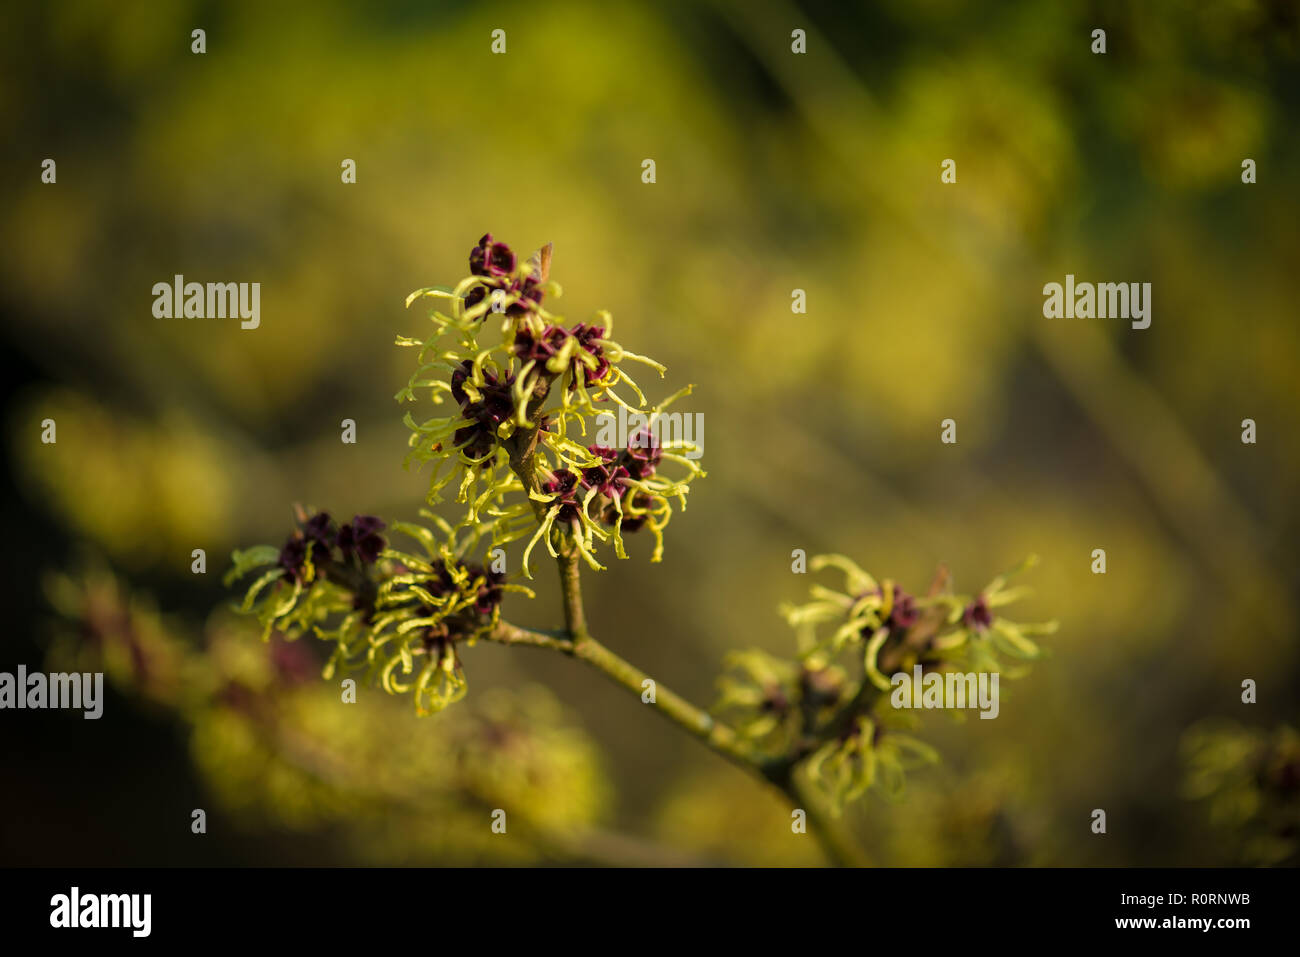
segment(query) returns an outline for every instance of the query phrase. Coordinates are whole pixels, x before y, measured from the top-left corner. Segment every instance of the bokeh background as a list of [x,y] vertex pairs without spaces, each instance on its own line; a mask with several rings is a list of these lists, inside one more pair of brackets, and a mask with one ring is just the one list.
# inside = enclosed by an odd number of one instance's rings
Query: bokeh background
[[[7,3],[0,17],[1,306],[5,344],[5,604],[0,668],[103,659],[114,681],[103,720],[29,710],[1,715],[0,857],[7,863],[820,863],[778,800],[582,665],[547,653],[482,646],[468,652],[469,699],[432,720],[370,689],[346,723],[308,661],[269,651],[228,619],[219,574],[232,547],[283,539],[294,503],[414,519],[428,476],[401,468],[407,436],[392,396],[408,377],[412,353],[391,343],[428,328],[405,294],[462,277],[469,248],[488,230],[523,252],[553,240],[561,312],[575,320],[609,308],[621,343],[669,365],[657,396],[695,382],[689,410],[704,412],[707,475],[670,528],[665,563],[649,566],[645,544],[586,584],[593,629],[608,644],[693,700],[707,704],[728,648],[793,649],[776,605],[805,597],[810,578],[790,574],[791,549],[841,552],[919,592],[941,561],[968,592],[1032,551],[1042,556],[1024,619],[1060,618],[1049,657],[1004,692],[999,721],[923,721],[945,764],[911,777],[902,803],[870,798],[850,814],[874,860],[884,864],[1224,864],[1288,859],[1248,773],[1225,812],[1188,798],[1187,742],[1212,720],[1237,722],[1239,743],[1300,721],[1297,657],[1300,297],[1300,12],[1287,0],[1152,4],[963,2],[341,3]],[[178,273],[199,281],[261,281],[262,327],[153,318],[151,286]],[[1152,282],[1153,325],[1042,318],[1042,285],[1070,272],[1081,280]],[[506,608],[520,624],[555,626],[559,606],[548,593]],[[484,806],[527,807],[509,841],[487,837]],[[190,809],[208,810],[207,837],[190,835]],[[958,444],[940,444],[940,420],[958,421]],[[339,442],[341,419],[357,420],[358,444]],[[57,159],[57,185],[39,182],[43,158]],[[57,419],[57,445],[39,442],[43,418]],[[1258,681],[1259,703],[1240,703],[1242,679]],[[1107,810],[1108,834],[1091,833],[1091,809]],[[958,184],[940,185],[943,159],[956,159]],[[808,314],[791,314],[792,289],[807,290]],[[807,54],[790,53],[792,29],[807,30]],[[494,28],[507,30],[507,54],[489,53]],[[197,547],[210,556],[206,577],[189,571]],[[357,184],[339,182],[343,158],[357,161]],[[208,53],[190,53],[190,30],[202,27]],[[1240,442],[1246,417],[1258,422],[1258,445]],[[1240,182],[1245,157],[1258,163],[1258,184]],[[1107,30],[1107,54],[1089,52],[1096,27]],[[1097,547],[1108,554],[1108,574],[1089,572]],[[640,182],[644,158],[657,161],[657,183]],[[233,700],[230,675],[257,703]]]

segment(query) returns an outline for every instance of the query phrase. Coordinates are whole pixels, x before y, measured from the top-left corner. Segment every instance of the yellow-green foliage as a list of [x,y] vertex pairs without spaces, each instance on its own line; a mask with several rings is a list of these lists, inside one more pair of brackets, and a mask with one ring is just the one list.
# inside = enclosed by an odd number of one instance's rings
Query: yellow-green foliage
[[[50,667],[104,670],[118,690],[171,712],[189,729],[191,753],[204,781],[221,807],[247,828],[274,826],[340,835],[360,859],[389,863],[464,863],[477,860],[522,861],[561,854],[603,815],[610,793],[596,748],[549,691],[533,684],[519,690],[493,689],[434,723],[414,723],[407,707],[376,689],[358,688],[354,703],[346,702],[338,684],[319,681],[320,665],[303,642],[257,642],[255,623],[225,611],[216,612],[203,629],[201,644],[187,638],[181,625],[162,619],[147,599],[129,594],[101,566],[81,574],[51,577],[47,591],[65,619],[50,654]],[[506,810],[508,841],[491,832],[493,809]]]
[[[796,833],[792,827],[791,807],[775,791],[754,786],[739,770],[719,765],[711,769],[695,772],[674,783],[657,810],[654,821],[655,832],[665,843],[697,852],[704,863],[764,866],[823,866],[826,860],[815,838],[809,833]],[[744,800],[737,800],[737,793],[745,794]]]
[[1287,724],[1270,731],[1247,727],[1232,721],[1208,720],[1190,727],[1183,737],[1184,796],[1204,803],[1211,826],[1234,837],[1241,863],[1273,866],[1293,860],[1300,851],[1300,733]]
[[728,655],[729,672],[720,678],[716,710],[765,753],[778,759],[806,762],[800,773],[828,793],[834,814],[873,788],[888,798],[901,796],[908,771],[938,761],[939,755],[929,744],[902,732],[916,725],[916,717],[892,706],[890,676],[921,666],[927,670],[991,672],[1014,678],[1024,673],[1026,664],[1008,666],[1003,660],[1029,662],[1043,654],[1035,638],[1056,632],[1056,623],[1022,624],[1005,618],[998,610],[1029,595],[1027,587],[1009,587],[1009,579],[1037,562],[1033,557],[992,581],[975,595],[953,594],[946,570],[937,576],[927,595],[916,599],[891,579],[878,580],[844,555],[813,556],[810,570],[836,569],[845,583],[838,590],[814,583],[810,603],[782,606],[783,615],[794,630],[798,657],[787,661],[757,648]]

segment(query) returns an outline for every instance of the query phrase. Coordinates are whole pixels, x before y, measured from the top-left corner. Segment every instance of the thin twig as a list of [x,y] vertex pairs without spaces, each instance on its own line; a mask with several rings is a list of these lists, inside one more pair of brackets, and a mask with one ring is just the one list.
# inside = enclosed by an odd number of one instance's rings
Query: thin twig
[[[560,539],[556,549],[566,633],[558,636],[500,623],[487,637],[501,643],[555,649],[587,662],[726,759],[779,790],[795,809],[804,809],[811,830],[832,862],[842,866],[857,866],[865,863],[862,853],[843,828],[841,823],[826,811],[814,794],[804,793],[794,774],[800,755],[769,759],[758,753],[732,729],[666,687],[600,643],[589,631],[581,592],[580,553],[575,543],[558,528],[549,533]],[[518,430],[506,444],[511,466],[529,496],[540,488],[536,457],[538,426]],[[529,402],[528,422],[535,424],[550,387],[552,377],[543,377]],[[534,498],[534,510],[540,521],[544,511]]]

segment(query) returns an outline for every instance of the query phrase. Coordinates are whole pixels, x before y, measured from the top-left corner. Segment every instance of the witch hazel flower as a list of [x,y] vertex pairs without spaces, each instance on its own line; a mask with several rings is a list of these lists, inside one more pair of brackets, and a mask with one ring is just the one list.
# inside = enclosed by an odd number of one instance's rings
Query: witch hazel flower
[[374,516],[358,515],[348,524],[340,528],[337,535],[337,543],[344,561],[348,561],[354,558],[362,564],[374,564],[386,546],[386,539],[380,534],[386,527],[386,523]]
[[596,489],[600,495],[607,499],[621,497],[626,488],[622,480],[631,475],[625,465],[620,462],[622,456],[620,452],[605,446],[591,445],[587,450],[596,458],[596,463],[581,470],[583,484],[587,487]]
[[585,388],[596,386],[606,378],[610,368],[609,360],[604,356],[604,344],[605,328],[584,323],[578,323],[569,330],[570,340],[576,344],[570,368],[570,388],[576,388],[580,381]]
[[[603,570],[599,554],[607,546],[626,559],[624,535],[648,528],[654,539],[653,562],[661,559],[669,519],[685,507],[700,450],[684,430],[664,431],[679,415],[665,410],[692,391],[689,385],[654,405],[624,368],[636,361],[664,375],[663,365],[625,350],[614,338],[608,311],[574,324],[548,310],[561,291],[549,278],[549,246],[522,264],[509,246],[486,233],[470,252],[470,275],[455,286],[419,290],[406,300],[434,299],[427,338],[398,337],[397,344],[416,349],[416,367],[396,400],[451,406],[421,421],[408,411],[409,464],[431,463],[429,503],[454,484],[460,515],[453,521],[421,509],[430,526],[360,515],[341,526],[324,513],[303,514],[288,542],[237,552],[229,580],[252,574],[241,610],[259,617],[265,638],[314,636],[333,645],[323,676],[358,672],[391,694],[411,694],[418,714],[436,713],[467,694],[466,651],[481,640],[559,650],[602,670],[629,691],[637,688],[639,671],[596,640],[583,607],[580,564]],[[756,650],[729,657],[718,706],[730,714],[722,723],[664,688],[652,705],[709,747],[781,789],[797,808],[809,782],[829,792],[833,809],[873,788],[896,796],[906,771],[935,758],[929,747],[899,732],[914,716],[889,708],[890,675],[912,667],[930,673],[968,665],[997,670],[1000,656],[1037,658],[1035,636],[1049,634],[1056,624],[1024,625],[1007,620],[1000,610],[1026,593],[1001,575],[973,597],[953,594],[945,570],[923,595],[869,574],[844,555],[814,557],[812,571],[838,570],[843,584],[815,584],[809,603],[781,609],[795,632],[797,650],[787,659]],[[558,563],[564,627],[545,631],[519,627],[500,616],[508,592],[533,593],[505,575],[505,543],[527,539],[515,577],[531,578],[530,555],[544,548]],[[827,839],[826,849],[836,860],[854,861],[841,841]],[[385,533],[412,539],[418,547],[390,546]]]
[[627,448],[623,454],[623,464],[632,480],[643,481],[653,476],[663,457],[663,449],[653,432],[647,427],[643,427],[630,437]]
[[[816,556],[809,564],[813,572],[836,567],[844,575],[844,589],[835,590],[819,585],[813,589],[813,601],[801,606],[783,606],[782,611],[790,625],[796,629],[804,655],[837,655],[847,649],[862,656],[866,677],[883,690],[890,686],[886,670],[905,669],[917,663],[927,667],[973,662],[985,670],[999,670],[998,653],[1025,660],[1041,656],[1034,638],[1054,633],[1057,623],[1015,624],[992,611],[1028,595],[1028,589],[1006,587],[1007,580],[1037,562],[1033,555],[1014,570],[998,577],[973,599],[945,592],[946,575],[939,576],[927,596],[918,599],[890,580],[879,582],[843,555]],[[880,667],[885,656],[893,663],[890,669]]]
[[463,296],[464,314],[481,321],[492,311],[512,316],[521,316],[538,308],[545,296],[541,279],[532,268],[519,269],[516,256],[507,244],[495,241],[490,233],[484,235],[470,253],[469,260],[471,274],[478,279]]
[[512,376],[499,381],[493,373],[484,371],[480,385],[472,384],[472,365],[466,360],[453,373],[451,379],[451,395],[461,406],[461,413],[466,424],[455,430],[452,439],[455,446],[471,464],[485,460],[494,454],[499,430],[513,415]]
[[[456,481],[456,501],[467,506],[463,526],[487,521],[495,544],[532,534],[526,556],[540,543],[557,555],[557,535],[572,538],[589,567],[604,568],[595,553],[601,542],[612,542],[617,557],[627,557],[621,533],[649,527],[655,540],[652,562],[662,559],[663,530],[675,509],[684,508],[689,482],[703,473],[695,461],[646,441],[610,458],[585,441],[598,416],[613,405],[649,422],[690,391],[689,386],[652,407],[624,364],[637,361],[663,375],[664,367],[652,359],[629,352],[612,338],[612,315],[601,311],[588,321],[569,323],[545,309],[543,293],[559,297],[559,287],[549,280],[549,247],[522,263],[509,246],[488,233],[472,248],[469,259],[471,275],[454,287],[418,290],[407,302],[426,297],[447,302],[451,308],[430,313],[436,331],[427,339],[398,338],[398,345],[419,348],[417,367],[397,399],[409,403],[425,392],[437,406],[450,397],[460,412],[417,421],[410,413],[404,418],[411,432],[407,464],[431,463],[429,502],[435,505]],[[490,313],[485,297],[501,293],[500,325],[483,321]],[[682,465],[680,477],[662,475],[661,465],[670,462]],[[531,578],[528,558],[523,571]]]
[[584,488],[580,475],[568,469],[559,469],[553,473],[552,478],[541,485],[541,490],[544,495],[551,496],[550,500],[556,512],[555,520],[564,525],[568,525],[579,520],[579,514],[583,509],[583,501],[579,497]]
[[1039,650],[1029,637],[1052,634],[1057,623],[1013,624],[994,611],[1029,594],[1024,588],[1009,588],[1006,581],[1035,562],[1033,557],[996,579],[973,597],[951,593],[947,569],[941,568],[926,594],[917,597],[890,579],[878,579],[846,556],[834,554],[812,557],[810,572],[838,571],[842,585],[813,584],[807,604],[782,606],[782,613],[795,632],[797,654],[791,661],[756,651],[732,656],[729,662],[735,675],[723,677],[721,706],[728,710],[728,720],[742,732],[757,733],[757,744],[771,752],[769,769],[801,764],[808,779],[827,793],[833,814],[869,790],[897,798],[908,772],[937,760],[935,749],[903,732],[915,725],[913,716],[891,707],[889,675],[919,667],[923,672],[985,670],[1017,678],[1023,669],[1003,669],[998,656],[1037,657]]
[[[591,504],[598,494],[598,488],[585,485],[581,473],[569,468],[558,468],[550,473],[550,477],[541,483],[538,492],[532,494],[533,500],[540,504],[538,527],[525,549],[523,563],[526,575],[530,578],[529,559],[535,546],[541,540],[552,557],[560,557],[552,533],[553,529],[566,533],[589,565],[598,570],[605,569],[593,555],[593,540],[607,541],[610,537],[590,511]],[[620,557],[624,556],[620,540],[618,550]]]
[[300,522],[300,528],[289,537],[279,551],[277,564],[289,580],[309,585],[317,576],[330,573],[331,569],[358,561],[364,564],[373,563],[387,544],[380,532],[385,528],[384,522],[374,516],[356,515],[351,522],[339,527],[326,512],[318,512]]
[[880,717],[857,715],[840,734],[827,741],[807,759],[807,776],[828,794],[832,813],[838,816],[845,806],[873,789],[891,801],[901,798],[907,773],[939,761],[938,752],[931,746],[913,737],[887,728]]
[[[392,694],[412,693],[418,714],[434,713],[463,696],[467,687],[459,649],[473,644],[499,624],[501,603],[510,591],[532,596],[531,590],[509,581],[505,574],[467,556],[482,547],[481,530],[457,530],[431,512],[421,512],[438,530],[398,521],[390,529],[418,542],[422,553],[393,548],[381,533],[391,527],[376,516],[359,515],[340,527],[322,511],[305,520],[280,551],[263,545],[235,553],[235,566],[225,579],[228,583],[270,565],[248,588],[241,611],[258,616],[268,640],[275,633],[291,641],[307,635],[335,643],[323,676],[330,680],[336,672],[361,673]],[[297,542],[313,554],[310,563],[286,565],[285,554],[297,555]]]
[[965,648],[969,657],[984,664],[1001,654],[1013,659],[1032,660],[1042,657],[1042,651],[1035,639],[1054,633],[1055,623],[1027,623],[1011,621],[997,610],[1031,595],[1032,590],[1024,586],[1009,587],[1009,580],[1036,564],[1037,556],[1030,556],[1021,564],[997,577],[975,596],[952,596],[949,600],[948,625],[957,628],[957,636],[946,640],[952,647]]
[[488,232],[471,251],[469,257],[470,270],[473,275],[488,277],[492,279],[503,279],[511,277],[516,269],[516,257],[507,244],[494,241],[492,235]]
[[726,670],[717,681],[719,696],[713,708],[715,713],[728,715],[738,733],[751,740],[778,748],[786,746],[797,731],[797,710],[794,706],[799,700],[800,667],[794,663],[757,649],[729,653],[724,660]]
[[[556,473],[561,479],[543,484],[542,494],[565,493],[556,503],[561,507],[552,520],[564,527],[569,524],[581,533],[583,557],[591,564],[596,563],[591,554],[594,539],[611,539],[617,556],[624,559],[627,554],[622,534],[650,528],[655,543],[651,561],[661,561],[663,549],[663,530],[672,516],[674,500],[684,509],[689,479],[701,473],[692,460],[665,452],[649,429],[643,429],[631,437],[628,448],[620,450],[598,444],[582,447],[564,446],[560,456],[569,466]],[[666,457],[683,464],[687,474],[684,480],[675,480],[658,475],[658,468]],[[575,473],[582,490],[572,487],[567,476]],[[558,437],[554,440],[558,446],[563,440]]]

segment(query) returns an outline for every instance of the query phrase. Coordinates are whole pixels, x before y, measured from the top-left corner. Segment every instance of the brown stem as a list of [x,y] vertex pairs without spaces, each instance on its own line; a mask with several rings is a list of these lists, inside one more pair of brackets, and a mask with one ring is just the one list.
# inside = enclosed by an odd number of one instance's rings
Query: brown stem
[[[610,650],[588,633],[573,639],[568,631],[563,637],[526,629],[503,622],[487,635],[487,639],[507,644],[557,650],[590,664],[621,686],[639,696],[644,696],[648,689],[644,682],[651,680],[647,674]],[[716,721],[706,713],[655,680],[653,700],[646,700],[658,712],[705,743],[713,750],[745,769],[767,779],[762,760],[749,748],[729,726]]]
[[576,642],[589,637],[581,591],[579,560],[580,556],[576,547],[570,542],[566,541],[561,547],[557,563],[559,570],[563,600],[563,607],[566,626],[570,634]]
[[545,648],[571,654],[573,644],[567,633],[553,634],[521,628],[505,622],[499,622],[491,632],[485,637],[489,640],[508,645]]
[[[655,681],[653,699],[648,701],[658,712],[737,766],[779,790],[792,807],[805,811],[810,829],[830,861],[838,866],[864,866],[868,863],[839,820],[832,815],[814,790],[802,788],[795,775],[796,762],[785,759],[777,761],[765,760],[746,745],[733,729],[712,717],[660,683]],[[506,644],[557,650],[587,662],[620,685],[645,700],[647,675],[606,647],[588,633],[579,638],[534,631],[502,622],[488,635],[488,639]]]
[[840,867],[865,867],[871,864],[860,846],[852,837],[844,826],[842,820],[834,816],[827,807],[823,798],[813,789],[802,786],[792,772],[782,789],[788,799],[796,808],[804,810],[811,830],[832,863]]

